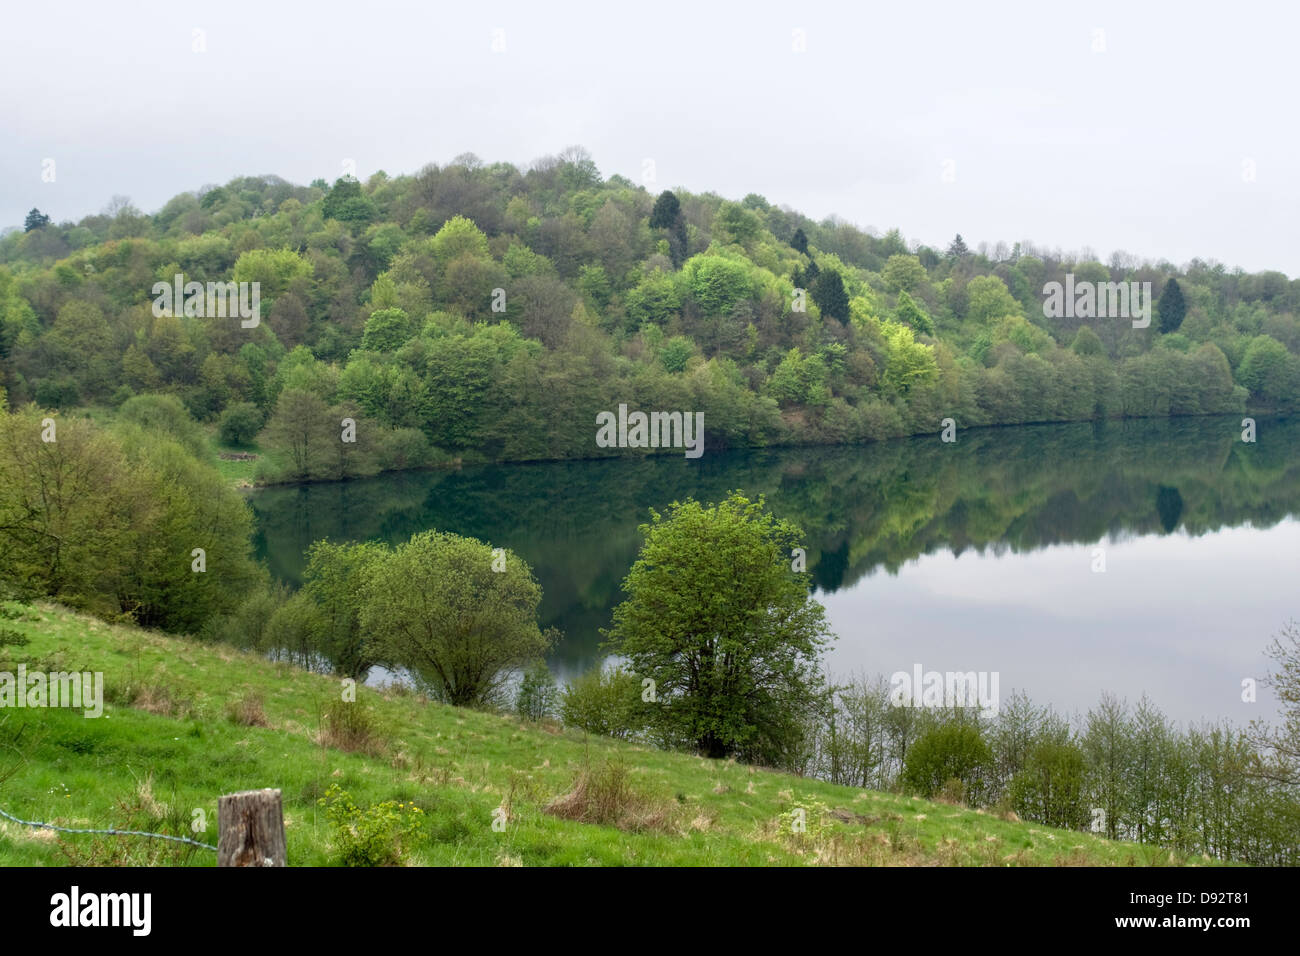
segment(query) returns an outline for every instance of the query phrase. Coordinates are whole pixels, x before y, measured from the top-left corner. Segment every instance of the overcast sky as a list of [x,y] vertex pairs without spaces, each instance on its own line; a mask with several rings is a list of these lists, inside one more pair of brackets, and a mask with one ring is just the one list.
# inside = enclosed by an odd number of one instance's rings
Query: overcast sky
[[[456,3],[82,2],[6,4],[0,54],[0,228],[18,225],[34,205],[60,221],[99,211],[118,193],[152,213],[174,194],[244,174],[274,173],[297,183],[338,176],[351,158],[362,180],[379,168],[397,175],[467,152],[520,164],[575,143],[587,146],[604,176],[618,172],[640,183],[653,160],[654,190],[677,186],[739,198],[753,191],[819,219],[830,215],[938,246],[960,231],[969,243],[1026,240],[1068,250],[1090,247],[1103,259],[1117,249],[1181,264],[1194,257],[1297,275],[1300,128],[1295,119],[1297,7],[1293,4],[943,3]],[[41,181],[47,159],[54,160],[54,183]]]

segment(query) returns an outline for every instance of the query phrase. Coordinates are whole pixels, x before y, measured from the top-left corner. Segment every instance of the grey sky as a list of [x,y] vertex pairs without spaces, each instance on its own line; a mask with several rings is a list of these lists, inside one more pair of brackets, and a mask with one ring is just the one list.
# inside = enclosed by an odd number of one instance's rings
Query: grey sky
[[[960,231],[969,242],[1028,239],[1047,247],[1093,248],[1103,259],[1116,249],[1181,263],[1195,256],[1295,275],[1300,134],[1294,121],[1295,37],[1300,18],[1294,5],[1154,3],[1020,4],[680,3],[204,3],[144,2],[119,5],[73,1],[7,5],[0,45],[0,227],[18,225],[34,205],[61,221],[101,210],[115,193],[152,212],[176,193],[244,174],[275,173],[295,182],[337,177],[350,157],[363,179],[378,168],[399,175],[471,150],[487,161],[526,162],[574,143],[588,147],[602,172],[642,181],[645,159],[654,160],[656,190],[677,185],[737,198],[754,191],[820,219],[828,214],[939,246]],[[41,182],[42,160],[55,159],[55,183]],[[794,53],[795,30],[805,31],[806,53]],[[194,53],[194,29],[202,30],[207,52]],[[504,53],[491,49],[497,28],[504,30]]]

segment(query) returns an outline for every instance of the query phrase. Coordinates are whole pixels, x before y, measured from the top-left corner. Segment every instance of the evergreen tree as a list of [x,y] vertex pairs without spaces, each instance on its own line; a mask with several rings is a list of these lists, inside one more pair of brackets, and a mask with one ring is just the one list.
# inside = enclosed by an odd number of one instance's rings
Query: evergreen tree
[[51,220],[49,216],[42,213],[37,208],[33,208],[27,215],[25,221],[25,232],[30,232],[36,229],[45,227],[50,224]]
[[802,254],[808,255],[808,240],[802,228],[797,228],[791,240],[791,246]]
[[1159,326],[1162,333],[1172,333],[1180,327],[1186,314],[1186,303],[1181,289],[1176,279],[1170,278],[1162,291],[1157,304],[1157,308],[1159,315]]
[[653,208],[649,223],[651,228],[657,228],[672,229],[676,224],[681,214],[680,203],[678,199],[672,191],[666,189],[658,197]]
[[668,230],[670,252],[674,266],[678,267],[686,259],[687,245],[687,236],[686,227],[679,200],[671,190],[665,190],[657,199],[652,211],[649,222],[650,228],[662,228]]
[[947,259],[958,259],[963,258],[969,255],[969,250],[961,235],[957,234],[955,238],[948,248],[946,255]]
[[849,298],[839,273],[832,269],[820,272],[811,290],[812,297],[824,315],[833,317],[845,324],[849,318]]

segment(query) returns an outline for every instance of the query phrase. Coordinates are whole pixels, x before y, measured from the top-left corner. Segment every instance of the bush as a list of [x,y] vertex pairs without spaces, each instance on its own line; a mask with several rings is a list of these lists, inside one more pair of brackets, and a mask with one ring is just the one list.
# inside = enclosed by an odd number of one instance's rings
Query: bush
[[377,719],[372,711],[360,699],[353,701],[338,699],[330,702],[322,713],[319,740],[323,745],[350,752],[360,752],[376,755],[382,753],[384,746]]
[[232,612],[210,618],[200,630],[200,640],[212,643],[224,643],[241,649],[263,651],[269,649],[269,625],[277,610],[288,599],[287,590],[282,587],[260,587],[253,590]]
[[960,781],[962,794],[969,800],[977,796],[981,779],[980,771],[991,764],[991,753],[978,728],[971,724],[951,722],[940,726],[926,733],[908,750],[901,781],[905,788],[929,799],[944,789],[950,794],[956,793],[950,781]]
[[618,667],[607,670],[597,667],[571,682],[560,695],[560,715],[564,725],[578,727],[591,733],[622,738],[630,737],[645,729],[646,715],[641,699],[642,687],[638,677]]
[[319,801],[333,829],[335,859],[343,866],[385,866],[403,864],[408,850],[419,834],[423,811],[412,803],[386,801],[362,810],[355,803],[350,794],[334,783]]
[[264,421],[262,412],[256,405],[246,402],[235,402],[228,406],[220,416],[219,427],[219,437],[224,444],[241,446],[250,444],[261,429]]
[[35,388],[34,396],[37,403],[43,408],[64,409],[77,405],[80,400],[80,392],[76,382],[70,376],[57,379],[43,379]]
[[1047,740],[1041,741],[1030,750],[1023,769],[1013,777],[1009,789],[1011,806],[1021,818],[1065,829],[1082,829],[1088,824],[1090,815],[1085,796],[1086,761],[1083,751],[1073,743]]
[[825,836],[829,828],[829,809],[825,803],[810,798],[794,801],[789,809],[780,814],[778,828],[781,835],[795,838],[804,837],[819,839]]
[[527,669],[523,675],[516,695],[515,708],[518,715],[528,720],[537,722],[554,715],[559,694],[555,680],[544,662],[540,662]]
[[139,425],[147,431],[155,433],[161,432],[179,443],[197,459],[206,461],[211,458],[211,448],[202,428],[194,419],[182,401],[173,394],[143,394],[128,398],[119,409],[119,420]]
[[378,437],[376,453],[379,466],[382,470],[398,470],[422,467],[433,463],[439,454],[432,448],[423,432],[414,428],[397,428],[381,432]]
[[333,665],[334,661],[328,661],[324,646],[325,623],[322,615],[308,593],[301,590],[276,608],[266,625],[263,649],[272,652],[277,659],[285,659],[305,669],[326,670],[325,664]]

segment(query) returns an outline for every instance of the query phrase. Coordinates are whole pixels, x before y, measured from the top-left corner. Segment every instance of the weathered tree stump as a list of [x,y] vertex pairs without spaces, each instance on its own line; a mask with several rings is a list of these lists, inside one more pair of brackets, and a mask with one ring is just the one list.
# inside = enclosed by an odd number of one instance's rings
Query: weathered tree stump
[[263,789],[220,796],[218,802],[218,867],[274,866],[281,867],[287,866],[287,850],[280,789]]

